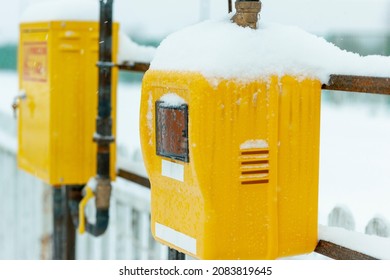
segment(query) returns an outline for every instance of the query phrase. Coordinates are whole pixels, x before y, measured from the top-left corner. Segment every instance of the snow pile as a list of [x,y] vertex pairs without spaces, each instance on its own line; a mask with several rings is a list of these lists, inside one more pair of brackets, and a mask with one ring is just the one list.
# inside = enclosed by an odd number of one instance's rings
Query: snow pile
[[[32,22],[55,21],[61,20],[74,21],[99,21],[99,1],[95,0],[96,1],[87,0],[83,1],[77,0],[59,0],[57,1],[49,1],[39,2],[28,7],[21,16],[21,22]],[[132,41],[129,37],[120,31],[119,32],[119,48],[117,58],[118,63],[127,63],[140,62],[149,63],[152,59],[154,55],[155,49],[154,47],[149,47],[141,46]]]
[[148,46],[143,46],[139,45],[131,40],[127,35],[122,32],[119,32],[119,48],[117,58],[117,62],[120,64],[137,62],[148,63],[153,59],[156,49],[156,48]]
[[288,74],[296,76],[318,78],[324,83],[328,82],[329,74],[345,74],[379,76],[390,76],[390,58],[381,56],[362,56],[342,50],[321,38],[306,32],[296,27],[265,23],[261,22],[258,29],[242,28],[230,22],[230,18],[219,21],[208,21],[186,28],[167,37],[160,46],[151,65],[151,69],[160,70],[185,71],[193,71],[202,73],[205,77],[229,79],[233,78],[246,79],[256,79],[273,75],[282,76]]
[[185,100],[176,94],[174,93],[166,93],[168,94],[164,94],[160,99],[164,104],[165,105],[171,107],[176,107],[180,106],[184,104],[186,104]]

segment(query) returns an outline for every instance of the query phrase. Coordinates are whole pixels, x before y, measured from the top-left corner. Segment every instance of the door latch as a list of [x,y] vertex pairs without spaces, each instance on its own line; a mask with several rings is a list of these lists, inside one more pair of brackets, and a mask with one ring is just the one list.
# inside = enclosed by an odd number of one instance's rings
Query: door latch
[[20,90],[18,95],[15,96],[13,100],[12,106],[13,110],[14,118],[16,118],[17,114],[17,110],[19,106],[19,102],[27,98],[26,91],[24,90]]

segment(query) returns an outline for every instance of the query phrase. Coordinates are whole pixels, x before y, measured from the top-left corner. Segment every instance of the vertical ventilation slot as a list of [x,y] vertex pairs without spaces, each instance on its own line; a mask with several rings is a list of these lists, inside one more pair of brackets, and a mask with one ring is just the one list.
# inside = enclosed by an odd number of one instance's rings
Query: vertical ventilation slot
[[261,185],[269,183],[269,148],[257,148],[255,149],[244,149],[240,150],[240,155],[239,159],[240,163],[240,180],[242,185]]

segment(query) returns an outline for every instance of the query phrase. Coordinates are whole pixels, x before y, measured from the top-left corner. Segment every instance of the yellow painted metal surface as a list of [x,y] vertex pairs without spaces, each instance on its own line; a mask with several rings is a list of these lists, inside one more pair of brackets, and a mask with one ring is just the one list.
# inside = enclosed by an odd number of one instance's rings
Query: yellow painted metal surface
[[94,197],[94,193],[91,187],[87,186],[85,188],[85,194],[79,204],[79,220],[78,233],[80,234],[84,234],[85,232],[85,221],[86,223],[85,214],[85,209],[88,202],[88,201]]
[[[92,140],[95,129],[97,111],[98,69],[96,65],[98,58],[98,22],[55,21],[51,22],[29,23],[21,24],[20,29],[19,58],[19,89],[26,93],[26,98],[19,101],[18,131],[19,148],[18,153],[18,164],[20,168],[38,177],[50,185],[69,184],[85,184],[91,176],[96,175],[96,145]],[[113,130],[115,135],[116,94],[117,71],[113,68],[112,92]],[[111,144],[111,178],[115,178],[116,146]],[[118,25],[114,25],[113,58],[116,58]]]
[[[317,241],[317,217],[320,98],[321,83],[315,80],[299,81],[292,77],[273,77],[266,81],[260,80],[246,83],[232,80],[209,81],[200,74],[157,71],[147,71],[143,83],[140,119],[141,142],[145,164],[151,181],[152,198],[151,213],[153,235],[158,241],[199,259],[271,259],[314,251]],[[189,162],[162,156],[156,154],[156,101],[163,100],[166,94],[175,94],[188,105],[188,140]]]

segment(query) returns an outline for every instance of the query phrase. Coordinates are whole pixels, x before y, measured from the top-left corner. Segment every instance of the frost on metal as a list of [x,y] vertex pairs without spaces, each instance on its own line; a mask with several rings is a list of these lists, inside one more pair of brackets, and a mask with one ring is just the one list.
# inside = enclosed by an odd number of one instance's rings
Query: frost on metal
[[148,105],[148,109],[146,117],[148,130],[149,138],[149,145],[153,145],[153,141],[152,137],[153,131],[153,111],[152,111],[154,107],[153,104],[153,99],[152,94],[153,93],[149,92]]

